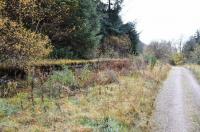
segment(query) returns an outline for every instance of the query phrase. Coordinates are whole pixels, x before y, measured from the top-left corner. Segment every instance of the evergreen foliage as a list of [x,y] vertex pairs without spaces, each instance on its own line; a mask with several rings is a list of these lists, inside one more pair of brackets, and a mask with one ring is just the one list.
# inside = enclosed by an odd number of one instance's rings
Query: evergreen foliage
[[137,47],[137,45],[139,41],[139,34],[137,32],[135,28],[135,24],[131,22],[128,23],[123,25],[120,27],[120,29],[122,34],[128,34],[129,38],[130,38],[131,44],[130,53],[134,54],[138,54]]
[[[103,41],[102,45],[101,50],[105,52],[105,45],[111,45],[112,41],[107,39],[114,37],[112,36],[115,36],[121,38],[118,36],[129,36],[127,42],[130,41],[131,43],[128,50],[125,53],[136,54],[138,53],[137,49],[137,45],[139,41],[139,35],[136,30],[135,27],[135,23],[131,22],[124,24],[123,23],[120,15],[119,15],[122,8],[122,6],[123,0],[113,0],[115,1],[108,0],[108,2],[106,3],[102,3],[98,4],[98,10],[101,14],[102,15],[101,20],[101,31],[100,33],[103,37],[102,41]],[[128,42],[127,45],[129,45]],[[123,48],[122,45],[121,47]]]
[[80,0],[79,5],[80,8],[79,9],[76,13],[75,15],[76,19],[75,25],[79,28],[76,29],[78,30],[74,32],[72,36],[72,40],[71,43],[73,47],[74,50],[75,48],[75,53],[78,57],[79,58],[91,58],[95,56],[96,48],[97,48],[100,41],[100,36],[96,35],[99,33],[100,27],[99,19],[96,8],[96,3],[92,0]]
[[[43,33],[48,35],[52,42],[55,47],[55,50],[60,49],[65,49],[66,55],[68,51],[73,53],[74,57],[83,58],[89,58],[93,57],[93,53],[95,52],[95,49],[99,43],[100,37],[96,35],[99,31],[100,26],[99,19],[98,15],[96,11],[96,2],[92,0],[85,0],[87,1],[79,0],[52,0],[42,1],[34,0],[33,2],[21,1],[22,2],[16,1],[11,3],[7,2],[7,8],[8,16],[15,20],[21,21],[25,24],[27,28],[31,28],[34,31]],[[15,4],[18,8],[14,8],[12,4]],[[18,16],[18,18],[15,17]],[[16,5],[21,5],[19,6]]]
[[[5,0],[0,0],[0,8],[2,19],[7,18],[14,22],[29,33],[41,34],[41,36],[48,36],[50,40],[53,46],[53,51],[49,57],[58,59],[63,58],[78,58],[85,59],[97,57],[98,49],[106,50],[105,48],[109,45],[116,45],[114,42],[110,41],[110,38],[115,38],[115,40],[119,40],[117,43],[118,47],[117,50],[115,51],[116,48],[113,47],[109,50],[115,50],[114,52],[125,52],[120,54],[137,54],[137,44],[139,39],[138,34],[135,28],[135,23],[131,23],[123,24],[120,14],[122,7],[123,0],[108,0],[107,2],[103,2],[100,0],[47,0],[43,1],[37,0],[13,0],[9,1]],[[124,41],[126,44],[126,48],[124,48]],[[127,49],[126,52],[122,49]],[[28,39],[31,39],[30,35]],[[118,50],[120,48],[123,50]]]
[[198,64],[200,63],[199,56],[200,39],[200,34],[198,30],[197,30],[195,34],[196,35],[191,36],[189,40],[187,41],[183,47],[183,53],[188,62],[198,63]]

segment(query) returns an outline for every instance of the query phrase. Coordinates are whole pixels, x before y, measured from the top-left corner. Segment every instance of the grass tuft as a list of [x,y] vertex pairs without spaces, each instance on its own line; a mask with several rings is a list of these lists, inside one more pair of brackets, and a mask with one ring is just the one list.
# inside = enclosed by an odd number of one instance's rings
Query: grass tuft
[[[150,120],[154,107],[154,102],[161,83],[166,77],[170,67],[166,65],[156,65],[154,68],[148,67],[138,70],[139,69],[126,69],[130,71],[121,72],[104,70],[96,73],[89,71],[86,69],[80,72],[80,78],[74,73],[70,78],[66,78],[64,73],[69,73],[69,71],[63,71],[63,73],[57,73],[53,75],[54,81],[66,85],[62,82],[66,82],[68,86],[75,75],[77,82],[82,81],[80,86],[80,92],[75,93],[73,96],[63,96],[60,98],[49,98],[46,96],[42,101],[40,95],[34,96],[34,106],[31,101],[30,93],[20,93],[13,97],[5,99],[0,99],[0,119],[1,117],[0,126],[4,130],[9,129],[15,129],[19,131],[92,131],[103,131],[107,132],[124,131],[137,131],[146,132],[151,129]],[[87,80],[95,80],[88,84]],[[88,79],[84,80],[84,75]],[[57,75],[61,79],[57,79]],[[6,128],[4,124],[8,124]],[[58,82],[63,79],[64,81]],[[62,78],[63,75],[65,78]]]

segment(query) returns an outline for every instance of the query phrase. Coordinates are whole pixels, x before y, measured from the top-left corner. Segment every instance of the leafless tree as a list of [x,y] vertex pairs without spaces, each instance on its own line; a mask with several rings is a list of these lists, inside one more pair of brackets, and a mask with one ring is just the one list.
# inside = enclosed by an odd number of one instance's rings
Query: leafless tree
[[149,55],[155,56],[158,59],[162,60],[166,62],[168,62],[172,54],[176,51],[174,47],[172,46],[172,42],[168,41],[167,41],[161,40],[163,41],[154,41],[150,43],[151,44],[147,46],[145,50],[144,54]]

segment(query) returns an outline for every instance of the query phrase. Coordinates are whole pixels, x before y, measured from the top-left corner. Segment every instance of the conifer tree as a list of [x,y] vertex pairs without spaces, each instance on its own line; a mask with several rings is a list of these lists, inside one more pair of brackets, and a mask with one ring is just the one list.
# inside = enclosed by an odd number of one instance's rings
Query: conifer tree
[[96,35],[99,33],[100,27],[100,23],[96,8],[97,4],[94,0],[80,0],[79,5],[79,11],[78,9],[75,15],[75,25],[77,26],[77,30],[74,33],[72,37],[73,37],[73,45],[75,52],[76,55],[80,58],[89,58],[94,57],[96,49],[98,46],[100,38],[100,36]]

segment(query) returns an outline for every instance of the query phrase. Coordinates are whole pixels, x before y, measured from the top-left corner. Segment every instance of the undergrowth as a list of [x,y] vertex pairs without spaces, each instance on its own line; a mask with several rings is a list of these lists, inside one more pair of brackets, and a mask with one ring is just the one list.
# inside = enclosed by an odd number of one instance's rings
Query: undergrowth
[[185,67],[189,69],[194,73],[196,78],[199,80],[200,80],[200,66],[198,65],[186,65]]
[[[195,64],[189,64],[184,66],[189,69],[195,76],[196,77],[198,82],[200,83],[200,66]],[[199,127],[200,129],[200,120],[197,113],[193,112],[192,115],[193,123],[195,127],[195,130],[193,131],[200,131]]]
[[[30,92],[19,93],[13,97],[4,99],[0,99],[0,130],[5,131],[85,131],[103,131],[107,132],[126,131],[137,131],[146,132],[151,130],[150,121],[154,107],[154,103],[156,95],[162,82],[165,78],[170,68],[168,65],[162,65],[158,64],[153,68],[149,66],[138,69],[138,65],[135,65],[127,71],[123,70],[121,72],[112,70],[111,69],[107,70],[92,72],[86,68],[75,73],[71,72],[67,68],[61,72],[55,72],[45,83],[34,88],[34,101]],[[62,90],[61,95],[55,97],[55,98],[48,96],[48,88],[54,90],[59,87],[70,90],[70,92],[75,92],[71,95],[68,94],[64,95]],[[43,95],[43,98],[36,92],[42,90],[41,87],[46,87],[47,91],[47,95]],[[76,93],[73,88],[78,89]],[[53,95],[57,92],[51,91]]]

